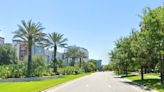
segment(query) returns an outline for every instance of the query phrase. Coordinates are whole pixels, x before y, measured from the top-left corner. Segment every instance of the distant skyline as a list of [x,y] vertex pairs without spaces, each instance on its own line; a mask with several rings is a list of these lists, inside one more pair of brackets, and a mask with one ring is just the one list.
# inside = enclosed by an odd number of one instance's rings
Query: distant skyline
[[141,20],[137,15],[142,14],[142,12],[145,7],[149,7],[154,8],[164,4],[162,0],[104,0],[3,0],[0,4],[0,9],[1,13],[0,18],[0,36],[5,37],[5,42],[10,43],[12,42],[13,31],[17,30],[17,24],[21,24],[21,20],[28,20],[32,19],[35,22],[42,22],[43,27],[47,28],[42,32],[48,33],[57,32],[64,34],[64,37],[68,38],[68,45],[74,45],[86,48],[89,52],[91,59],[103,59],[103,64],[107,64],[109,60],[108,52],[114,48],[114,41],[115,41],[122,37],[129,35],[132,28],[137,28]]

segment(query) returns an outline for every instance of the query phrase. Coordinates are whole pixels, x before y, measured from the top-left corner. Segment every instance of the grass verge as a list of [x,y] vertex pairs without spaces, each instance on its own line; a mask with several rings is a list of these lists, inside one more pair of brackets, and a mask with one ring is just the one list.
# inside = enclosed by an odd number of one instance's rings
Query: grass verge
[[160,82],[160,77],[159,76],[161,75],[152,73],[150,74],[146,74],[144,75],[144,79],[142,82],[141,77],[142,76],[138,75],[128,74],[127,78],[126,76],[122,76],[122,78],[126,78],[133,81],[134,82],[140,85],[143,85],[155,90],[159,91],[160,92],[164,92],[164,85],[161,85]]
[[40,92],[51,87],[53,87],[58,85],[69,81],[75,79],[88,75],[92,74],[90,73],[83,73],[85,74],[73,75],[68,75],[63,78],[59,78],[46,80],[39,81],[23,82],[1,82],[0,85],[0,92]]

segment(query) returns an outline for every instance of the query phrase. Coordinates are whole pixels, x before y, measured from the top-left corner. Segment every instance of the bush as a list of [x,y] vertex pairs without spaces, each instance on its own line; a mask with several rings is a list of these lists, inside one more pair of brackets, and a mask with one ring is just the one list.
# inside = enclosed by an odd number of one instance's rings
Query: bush
[[0,45],[0,65],[4,65],[5,63],[5,65],[10,64],[16,64],[17,62],[17,60],[15,50],[16,49],[12,48],[13,47],[7,44],[3,44],[5,45]]
[[36,55],[32,57],[32,63],[31,68],[32,66],[31,72],[32,70],[32,76],[48,76],[53,75],[52,70],[49,65],[46,65],[45,62],[45,57],[41,55]]
[[1,72],[0,70],[0,78],[19,78],[24,76],[25,74],[25,65],[22,63],[18,63],[20,64],[15,64],[5,65],[1,65],[0,68]]
[[96,71],[96,66],[94,62],[86,62],[83,67],[84,67],[85,72],[91,72]]
[[84,72],[85,71],[81,68],[77,67],[66,66],[68,67],[60,68],[59,69],[60,74],[67,75],[76,74],[80,74]]
[[[0,78],[17,78],[24,77],[26,75],[27,67],[27,63],[21,62],[21,61],[16,64],[2,65],[0,65]],[[33,56],[32,60],[31,69],[32,75],[33,77],[40,76],[38,77],[43,76],[50,76],[54,75],[54,72],[53,74],[52,69],[50,65],[46,64],[45,65],[45,60],[44,56],[38,55],[37,56]],[[25,60],[27,60],[26,58]]]

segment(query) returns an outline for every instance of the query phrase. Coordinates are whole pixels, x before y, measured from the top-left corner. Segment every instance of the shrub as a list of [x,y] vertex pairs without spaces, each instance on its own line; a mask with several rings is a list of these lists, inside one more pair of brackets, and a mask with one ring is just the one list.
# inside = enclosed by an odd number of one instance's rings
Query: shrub
[[68,67],[60,68],[59,69],[60,74],[66,75],[77,74],[83,73],[85,71],[81,68],[77,67],[66,66]]
[[46,65],[45,62],[45,57],[41,55],[36,55],[32,57],[32,63],[31,68],[32,66],[31,72],[32,70],[32,76],[46,76],[54,74],[52,73],[52,69],[50,69],[49,65]]
[[86,62],[83,67],[84,67],[85,72],[91,72],[96,71],[96,66],[94,62]]
[[20,64],[15,64],[5,65],[1,65],[0,68],[1,72],[0,70],[0,78],[16,78],[23,77],[25,74],[25,65],[22,63],[18,63]]
[[4,65],[11,64],[16,64],[17,62],[17,60],[15,50],[16,49],[12,48],[13,47],[8,44],[3,44],[5,45],[0,45],[0,65],[6,64]]

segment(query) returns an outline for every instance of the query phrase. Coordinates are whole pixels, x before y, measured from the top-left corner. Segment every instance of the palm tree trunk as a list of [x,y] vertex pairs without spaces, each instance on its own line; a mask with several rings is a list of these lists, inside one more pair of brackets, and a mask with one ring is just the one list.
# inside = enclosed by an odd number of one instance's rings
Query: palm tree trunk
[[31,77],[31,69],[32,55],[32,39],[33,38],[29,37],[28,44],[28,65],[27,69],[28,67],[27,71],[27,75],[25,76],[30,77]]
[[82,65],[82,58],[80,56],[80,64],[79,66],[81,69]]
[[57,53],[57,46],[55,44],[54,49],[54,59],[53,63],[54,65],[53,64],[54,68],[54,72],[57,73],[57,57],[56,59]]
[[67,56],[67,66],[69,66],[69,61]]
[[72,59],[72,63],[71,66],[75,66],[75,59],[77,58],[73,57]]

